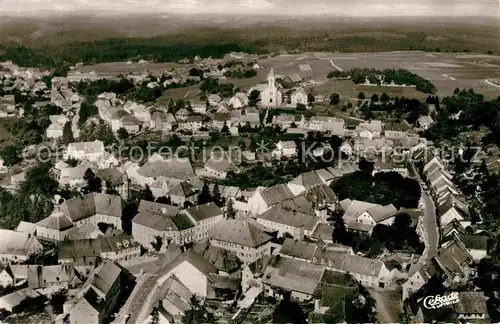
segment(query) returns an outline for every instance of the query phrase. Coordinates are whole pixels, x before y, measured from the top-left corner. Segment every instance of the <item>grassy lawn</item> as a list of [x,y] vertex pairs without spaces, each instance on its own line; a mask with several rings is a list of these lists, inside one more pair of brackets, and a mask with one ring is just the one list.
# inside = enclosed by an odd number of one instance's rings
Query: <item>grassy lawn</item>
[[189,87],[170,89],[166,90],[157,100],[157,105],[167,105],[171,97],[174,101],[180,99],[199,100],[199,93],[200,95],[199,85],[194,85]]

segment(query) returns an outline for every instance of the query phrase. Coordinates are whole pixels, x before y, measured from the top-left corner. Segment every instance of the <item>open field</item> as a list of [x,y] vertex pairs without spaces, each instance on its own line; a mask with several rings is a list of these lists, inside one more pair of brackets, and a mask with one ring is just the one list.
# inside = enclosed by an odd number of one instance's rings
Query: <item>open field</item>
[[85,65],[81,67],[76,69],[75,71],[79,71],[82,73],[86,73],[94,71],[98,74],[115,75],[130,73],[141,73],[147,70],[152,73],[156,73],[160,71],[167,71],[179,68],[184,65],[177,63],[173,62],[157,63],[153,63],[149,62],[140,64],[136,62],[129,64],[126,62],[111,62],[109,63],[103,63],[91,65]]
[[[322,84],[316,88],[321,90],[325,88],[330,92],[338,92],[345,96],[356,96],[358,92],[362,91],[366,93],[385,92],[400,96],[421,98],[427,96],[411,88],[393,87],[378,87],[355,85],[349,81],[327,81],[326,74],[337,69],[332,64],[345,71],[355,68],[398,69],[406,69],[431,81],[437,87],[439,96],[450,96],[455,88],[471,88],[480,93],[484,94],[486,98],[495,98],[500,95],[500,89],[487,83],[485,79],[500,79],[500,66],[484,66],[484,62],[500,57],[488,55],[465,55],[450,53],[431,53],[416,51],[408,52],[360,53],[306,53],[274,57],[263,60],[264,64],[274,67],[275,74],[290,74],[297,73],[302,77],[314,79]],[[302,64],[310,64],[312,71],[302,72],[298,66]]]

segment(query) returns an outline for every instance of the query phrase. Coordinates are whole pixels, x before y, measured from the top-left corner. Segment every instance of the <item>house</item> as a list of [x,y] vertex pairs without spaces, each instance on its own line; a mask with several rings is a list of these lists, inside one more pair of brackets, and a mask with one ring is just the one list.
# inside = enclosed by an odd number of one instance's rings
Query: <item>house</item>
[[281,140],[276,144],[276,148],[273,152],[273,156],[274,156],[279,159],[283,157],[290,158],[296,156],[297,152],[297,147],[295,142],[293,141],[281,141]]
[[64,306],[65,311],[63,317],[70,323],[103,323],[110,319],[111,315],[118,312],[118,307],[133,289],[135,281],[129,272],[113,261],[106,260],[93,271],[76,297],[66,302]]
[[57,265],[27,265],[27,280],[28,288],[33,289],[42,294],[49,297],[56,292],[70,287],[70,283],[74,281],[75,273],[73,266]]
[[461,321],[469,321],[473,322],[480,321],[487,321],[489,317],[488,309],[487,304],[487,297],[485,297],[484,293],[479,291],[462,291],[458,293],[458,303],[452,305],[453,310],[457,318]]
[[269,107],[273,107],[280,106],[282,103],[283,95],[280,89],[279,90],[279,85],[276,81],[273,68],[272,67],[267,77],[267,84],[262,90],[260,94],[260,99],[261,99],[260,103],[264,106]]
[[195,223],[185,215],[179,214],[179,208],[174,206],[141,200],[138,210],[138,214],[132,219],[132,234],[135,239],[146,248],[153,248],[152,244],[158,237],[161,238],[165,246],[169,245],[171,242],[179,244],[184,244],[184,238],[190,235],[194,231]]
[[307,94],[304,90],[303,88],[299,88],[292,93],[291,98],[291,103],[294,107],[295,106],[299,104],[307,105],[308,103],[308,98]]
[[34,235],[36,234],[36,224],[29,222],[21,221],[18,225],[15,231],[18,232]]
[[186,215],[195,221],[196,226],[192,238],[193,241],[197,241],[208,237],[208,231],[219,222],[223,219],[224,212],[216,205],[212,202],[206,204],[194,206],[181,211],[182,214]]
[[56,206],[51,214],[37,223],[36,224],[37,233],[38,237],[59,241],[64,240],[73,228],[73,224],[71,220],[60,210],[59,206]]
[[451,198],[446,199],[442,204],[438,206],[438,213],[440,216],[440,226],[444,226],[448,224],[454,220],[462,221],[468,218],[468,211],[465,206],[458,204]]
[[425,115],[427,116],[421,116],[417,121],[417,122],[421,129],[426,130],[430,128],[434,123],[434,121],[431,116]]
[[287,185],[280,184],[269,188],[261,187],[257,188],[253,194],[248,199],[248,203],[253,214],[260,214],[268,210],[273,206],[277,204],[286,199],[294,198],[294,195]]
[[282,78],[282,81],[285,85],[290,86],[302,82],[302,78],[297,74],[290,74],[292,75],[287,75]]
[[100,178],[102,182],[103,193],[109,193],[110,189],[115,191],[126,200],[129,194],[130,187],[128,179],[126,173],[122,173],[118,168],[114,167],[107,168],[101,169],[96,172],[96,177]]
[[188,116],[185,122],[179,125],[182,127],[182,128],[190,130],[194,132],[199,130],[203,125],[203,117],[198,115],[192,115]]
[[238,174],[239,170],[232,162],[225,158],[217,158],[211,157],[205,164],[205,171],[211,175],[217,178],[222,179],[226,179],[228,172],[233,172]]
[[142,104],[139,104],[135,102],[127,101],[123,107],[124,110],[131,114],[138,120],[142,123],[146,125],[149,125],[151,121],[151,114],[149,110],[149,108]]
[[217,269],[200,255],[191,249],[186,251],[179,254],[169,263],[164,267],[162,269],[158,276],[157,283],[158,286],[163,286],[171,276],[175,276],[179,282],[189,289],[190,292],[203,299],[209,294],[210,283],[214,281],[210,276],[210,274],[217,274]]
[[280,256],[292,259],[310,263],[318,246],[314,243],[288,238],[286,238],[283,243],[279,252]]
[[379,120],[371,120],[369,121],[365,121],[361,123],[356,127],[355,131],[358,135],[359,136],[363,138],[369,138],[367,139],[377,138],[381,136],[382,128],[382,122]]
[[292,210],[283,204],[279,204],[257,216],[256,220],[263,226],[272,230],[278,231],[278,236],[283,236],[287,233],[296,238],[301,238],[304,236],[310,236],[320,219],[314,215],[295,210]]
[[240,109],[246,106],[248,106],[248,97],[246,93],[242,92],[237,92],[229,101],[229,105],[235,109]]
[[68,118],[64,115],[53,115],[49,116],[51,123],[48,128],[47,127],[46,134],[47,138],[59,138],[63,136],[63,130],[65,125],[68,121]]
[[275,125],[279,125],[282,129],[286,129],[290,127],[295,121],[295,116],[292,114],[279,114],[281,115],[277,115],[273,116],[272,124]]
[[315,291],[320,283],[325,271],[324,267],[296,260],[276,256],[265,269],[263,274],[262,281],[265,296],[271,296],[282,300],[284,292],[289,292],[291,299],[301,301],[308,301],[312,299]]
[[[316,169],[315,171],[311,171],[301,174],[294,179],[290,181],[287,185],[290,190],[294,195],[298,195],[302,193],[311,188],[325,184],[329,184],[330,180],[332,179],[332,175],[325,170],[321,171]],[[327,179],[321,177],[323,176]]]
[[464,245],[471,256],[472,256],[473,260],[477,262],[484,258],[488,256],[488,243],[489,237],[482,235],[474,235],[458,234],[458,238]]
[[442,244],[441,248],[438,251],[438,255],[432,259],[432,263],[439,269],[440,273],[442,273],[445,280],[445,285],[448,285],[467,282],[468,279],[472,272],[470,266],[473,261],[473,257],[467,250],[464,244],[457,238],[453,238],[453,239]]
[[316,250],[311,263],[336,271],[349,274],[351,275],[364,286],[371,287],[385,288],[391,282],[391,274],[384,263],[380,260],[373,259],[352,254],[352,251],[343,250],[337,251],[334,249],[326,249],[322,248]]
[[121,228],[122,206],[122,200],[120,196],[111,195],[99,193],[90,193],[83,196],[69,199],[63,202],[60,206],[56,206],[52,214],[37,223],[37,236],[52,240],[63,240],[68,232],[73,226],[78,227],[91,223],[96,225],[101,222],[113,225],[116,228]]
[[344,119],[340,118],[325,116],[311,116],[309,120],[305,123],[304,127],[308,129],[313,131],[328,132],[332,135],[341,137],[344,136],[345,130],[345,123]]
[[68,110],[72,108],[73,104],[77,103],[80,99],[78,95],[72,90],[65,86],[54,86],[53,84],[51,92],[51,102],[55,105],[59,107],[63,108],[63,110]]
[[188,181],[182,181],[174,186],[168,191],[167,196],[171,198],[171,203],[175,205],[182,206],[187,202],[194,204],[196,203],[197,196],[196,194],[197,192]]
[[0,98],[0,117],[4,118],[7,117],[11,117],[15,115],[16,111],[15,107],[16,105],[15,96],[13,95],[4,95],[4,96]]
[[210,106],[215,107],[219,105],[222,101],[222,99],[220,95],[216,94],[210,94],[207,99],[209,103]]
[[211,244],[216,247],[219,247],[232,252],[244,263],[251,263],[262,257],[264,255],[269,255],[271,252],[271,246],[270,242],[272,237],[267,234],[248,221],[246,220],[238,220],[228,219],[226,220],[222,220],[209,230],[208,235]]
[[239,277],[240,275],[242,262],[235,253],[228,250],[224,248],[212,245],[209,240],[204,240],[195,243],[192,248],[194,251],[200,255],[217,269],[217,275]]
[[345,223],[348,228],[358,231],[369,232],[376,224],[392,225],[398,212],[398,210],[391,204],[384,206],[376,204],[355,200],[351,201],[346,201],[346,207],[343,217]]
[[25,261],[32,255],[43,251],[43,246],[35,236],[30,234],[13,231],[12,230],[0,229],[0,262],[20,262]]
[[189,159],[179,158],[174,157],[166,159],[156,153],[149,158],[145,164],[138,168],[133,167],[127,168],[125,172],[132,181],[142,186],[150,185],[157,179],[163,177],[168,179],[185,180],[190,180],[188,179],[196,174],[193,169]]
[[0,263],[0,287],[4,288],[15,285],[14,284],[14,276],[11,271],[9,266],[3,263]]
[[231,115],[228,113],[214,113],[212,116],[212,128],[216,129],[220,131],[221,131],[224,126],[225,125],[229,127],[231,122]]
[[311,239],[316,240],[320,240],[326,243],[333,243],[333,233],[334,227],[331,225],[320,223],[318,223],[311,236]]
[[194,101],[196,102],[191,102],[192,108],[194,113],[201,114],[203,114],[202,115],[207,113],[207,106],[205,101]]
[[46,301],[46,298],[42,295],[34,290],[29,288],[24,288],[14,292],[0,297],[0,310],[3,310],[12,313],[20,312],[27,307],[26,301],[37,302],[41,301],[42,302]]
[[76,142],[68,144],[67,153],[67,157],[64,159],[72,159],[81,160],[85,159],[91,162],[95,162],[102,156],[105,151],[104,144],[102,141],[96,140],[92,142]]
[[[191,308],[190,304],[193,294],[175,275],[171,275],[162,286],[166,291],[164,298],[160,301],[159,318],[160,319],[159,323],[182,323],[182,319],[187,311]],[[162,317],[164,317],[164,322],[162,322]]]
[[84,177],[85,174],[89,169],[96,173],[97,166],[93,163],[86,160],[84,160],[75,167],[70,167],[66,164],[59,163],[52,169],[54,176],[62,187],[67,185],[73,188],[77,188],[84,187],[87,183]]

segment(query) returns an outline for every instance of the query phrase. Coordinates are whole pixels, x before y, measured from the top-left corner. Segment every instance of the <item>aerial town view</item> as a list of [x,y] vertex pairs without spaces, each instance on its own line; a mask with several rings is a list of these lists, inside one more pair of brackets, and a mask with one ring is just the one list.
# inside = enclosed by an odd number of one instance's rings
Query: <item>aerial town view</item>
[[0,323],[112,324],[297,323],[500,323],[500,1],[471,2],[449,0],[396,2],[371,0],[306,1],[284,0],[143,0],[73,0],[35,1],[0,0]]

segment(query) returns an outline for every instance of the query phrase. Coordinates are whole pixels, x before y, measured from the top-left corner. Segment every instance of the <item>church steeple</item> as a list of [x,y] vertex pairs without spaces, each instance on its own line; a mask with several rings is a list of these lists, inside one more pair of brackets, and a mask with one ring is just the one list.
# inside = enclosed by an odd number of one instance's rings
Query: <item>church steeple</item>
[[272,67],[267,77],[268,84],[274,86],[275,82],[275,77],[273,68]]

